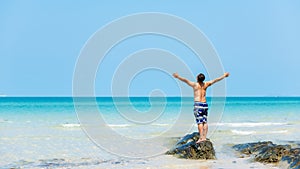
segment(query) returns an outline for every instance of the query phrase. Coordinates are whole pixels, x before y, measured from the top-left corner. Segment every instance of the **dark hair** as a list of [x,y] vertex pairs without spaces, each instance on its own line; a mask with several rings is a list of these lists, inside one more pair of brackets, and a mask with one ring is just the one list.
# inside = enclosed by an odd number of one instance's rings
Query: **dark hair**
[[205,75],[201,73],[197,76],[197,80],[199,82],[197,83],[202,82],[205,80]]

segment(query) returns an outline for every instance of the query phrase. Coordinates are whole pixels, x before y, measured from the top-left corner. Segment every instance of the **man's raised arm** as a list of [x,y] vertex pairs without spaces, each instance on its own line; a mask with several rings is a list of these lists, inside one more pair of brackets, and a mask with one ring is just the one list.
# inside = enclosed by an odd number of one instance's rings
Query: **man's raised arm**
[[228,71],[227,73],[224,73],[224,75],[220,77],[215,79],[208,82],[206,82],[210,85],[209,86],[215,83],[220,81],[225,78],[229,76],[229,75]]
[[185,78],[181,77],[180,77],[178,73],[173,73],[173,76],[178,79],[184,82],[190,86],[193,87],[194,86],[194,82],[192,82]]

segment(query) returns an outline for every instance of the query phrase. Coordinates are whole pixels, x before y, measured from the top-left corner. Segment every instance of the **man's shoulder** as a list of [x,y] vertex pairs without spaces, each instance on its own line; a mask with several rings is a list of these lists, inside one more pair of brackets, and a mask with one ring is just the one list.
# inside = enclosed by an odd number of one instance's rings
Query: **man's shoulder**
[[197,83],[199,82],[191,82],[193,83],[193,87],[196,88],[197,88],[199,84]]
[[203,83],[205,84],[204,85],[207,87],[211,85],[213,83],[211,81],[207,81]]

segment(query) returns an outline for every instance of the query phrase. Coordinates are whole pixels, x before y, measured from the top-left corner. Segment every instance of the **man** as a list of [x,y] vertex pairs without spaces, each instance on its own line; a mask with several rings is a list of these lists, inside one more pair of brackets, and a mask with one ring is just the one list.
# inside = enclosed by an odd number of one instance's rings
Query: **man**
[[185,78],[179,76],[178,73],[174,73],[173,76],[184,82],[193,88],[194,94],[194,113],[198,127],[198,130],[200,135],[199,140],[195,143],[199,143],[206,140],[206,136],[208,131],[207,116],[208,112],[208,105],[206,102],[206,91],[208,87],[217,82],[229,76],[229,73],[224,73],[224,75],[220,77],[210,81],[204,82],[205,78],[204,74],[200,73],[197,77],[197,82],[192,82],[188,80]]

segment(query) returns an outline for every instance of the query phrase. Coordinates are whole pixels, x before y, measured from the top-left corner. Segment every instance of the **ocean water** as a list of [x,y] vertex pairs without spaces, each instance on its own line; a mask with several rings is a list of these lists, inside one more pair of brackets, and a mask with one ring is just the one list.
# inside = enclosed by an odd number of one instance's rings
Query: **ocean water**
[[300,143],[300,97],[244,97],[208,98],[210,108],[208,118],[209,132],[208,136],[212,141],[216,150],[217,160],[184,160],[162,154],[172,146],[177,138],[197,130],[193,115],[193,99],[176,97],[160,98],[135,97],[129,98],[95,98],[47,97],[0,97],[0,168],[242,168],[279,168],[283,166],[269,165],[251,162],[248,158],[239,158],[230,147],[234,144],[269,140],[279,144],[290,144],[296,148]]

